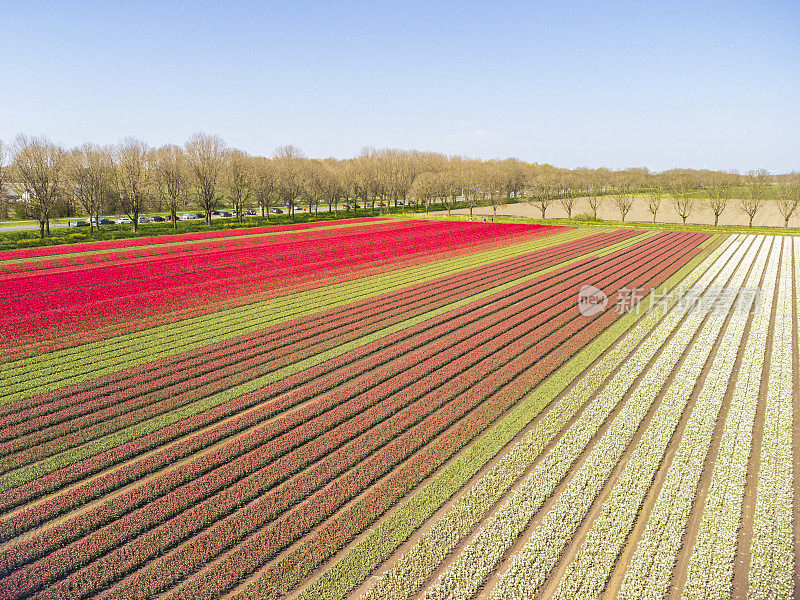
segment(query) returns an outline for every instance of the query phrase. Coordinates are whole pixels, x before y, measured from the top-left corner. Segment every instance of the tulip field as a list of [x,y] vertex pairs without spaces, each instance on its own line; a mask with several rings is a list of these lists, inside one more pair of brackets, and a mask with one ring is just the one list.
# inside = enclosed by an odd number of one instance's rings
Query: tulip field
[[520,224],[366,218],[0,252],[0,583],[0,600],[46,599],[279,600],[650,599],[788,599],[800,595],[800,502],[793,479],[800,457],[800,393],[798,356],[800,237],[608,228],[577,228]]

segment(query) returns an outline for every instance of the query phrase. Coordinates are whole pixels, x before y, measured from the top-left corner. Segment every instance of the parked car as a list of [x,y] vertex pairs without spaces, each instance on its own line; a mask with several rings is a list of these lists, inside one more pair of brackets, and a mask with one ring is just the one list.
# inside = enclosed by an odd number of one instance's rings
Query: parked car
[[114,221],[107,218],[102,218],[99,220],[99,224],[104,225],[109,225],[114,224]]
[[183,216],[182,214],[181,220],[190,220],[198,218],[194,215],[188,214],[184,214]]
[[211,212],[212,217],[213,216],[219,216],[221,214],[220,211],[215,210]]
[[131,224],[134,222],[129,218],[122,218],[118,220],[117,219],[117,224]]
[[271,214],[283,214],[284,212],[282,209],[278,208],[273,208],[269,210],[270,215]]
[[151,219],[146,217],[139,217],[138,221],[140,224],[143,223],[150,223],[151,221]]
[[205,219],[206,217],[207,216],[203,213],[197,213],[194,215],[196,219]]
[[89,222],[81,220],[75,222],[75,226],[78,227],[87,227],[89,226]]
[[225,218],[229,218],[233,216],[232,213],[228,212],[223,212],[222,211],[221,216]]
[[154,222],[164,222],[165,220],[165,218],[160,216],[155,216],[150,219]]

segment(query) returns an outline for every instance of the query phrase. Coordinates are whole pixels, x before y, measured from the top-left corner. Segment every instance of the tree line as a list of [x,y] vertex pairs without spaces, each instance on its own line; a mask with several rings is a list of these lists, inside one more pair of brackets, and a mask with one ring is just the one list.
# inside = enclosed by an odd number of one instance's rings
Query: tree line
[[702,205],[712,211],[717,225],[720,215],[732,205],[749,217],[749,224],[768,201],[775,201],[786,226],[800,206],[800,179],[796,173],[773,175],[761,169],[744,174],[707,170],[675,169],[658,173],[640,167],[621,170],[580,168],[568,169],[517,160],[479,160],[427,152],[366,148],[356,157],[342,160],[308,158],[295,146],[279,146],[271,157],[255,156],[228,146],[220,136],[197,132],[183,146],[167,145],[157,148],[130,137],[111,147],[88,143],[68,150],[44,137],[19,136],[11,143],[0,142],[0,218],[8,215],[10,204],[3,192],[6,188],[21,190],[24,215],[38,219],[41,238],[49,234],[50,218],[82,211],[89,215],[92,233],[102,214],[128,214],[136,231],[140,214],[149,211],[169,212],[174,228],[178,212],[195,206],[202,210],[208,223],[214,210],[223,205],[232,206],[238,221],[246,209],[256,205],[267,218],[271,208],[286,208],[293,219],[297,206],[364,209],[410,203],[426,209],[437,203],[449,212],[458,205],[466,207],[491,206],[496,216],[498,207],[509,201],[524,201],[537,207],[545,219],[549,208],[557,202],[571,219],[578,199],[586,198],[595,219],[601,203],[610,202],[624,222],[637,196],[645,198],[654,223],[666,200],[684,221]]

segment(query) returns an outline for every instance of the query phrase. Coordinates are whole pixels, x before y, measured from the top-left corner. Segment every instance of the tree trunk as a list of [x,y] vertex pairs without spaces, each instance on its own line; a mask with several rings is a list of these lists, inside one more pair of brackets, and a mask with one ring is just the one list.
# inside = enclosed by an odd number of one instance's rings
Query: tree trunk
[[682,215],[683,226],[684,225],[686,224],[686,220],[687,216],[684,216]]
[[718,226],[718,220],[719,214],[715,213],[715,219],[714,226]]
[[44,239],[45,227],[44,222],[41,218],[40,221],[40,240],[42,240]]

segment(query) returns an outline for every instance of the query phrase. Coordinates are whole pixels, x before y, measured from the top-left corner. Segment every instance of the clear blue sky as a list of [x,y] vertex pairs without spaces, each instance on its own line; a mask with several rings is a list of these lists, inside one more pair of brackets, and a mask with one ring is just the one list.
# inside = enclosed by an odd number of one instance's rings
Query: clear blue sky
[[195,130],[221,134],[230,144],[256,154],[270,154],[278,144],[297,144],[308,156],[352,156],[365,146],[411,148],[486,158],[510,156],[562,166],[648,166],[659,170],[676,166],[747,170],[758,166],[780,171],[800,170],[800,3],[795,0],[736,1],[360,2],[82,2],[5,0],[0,7],[0,139],[12,139],[17,133],[44,134],[68,146],[87,141],[110,143],[132,134],[152,144],[181,143]]

